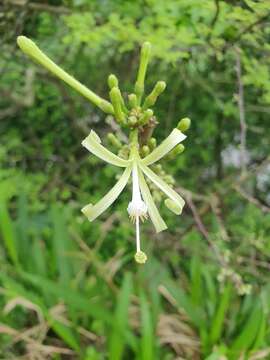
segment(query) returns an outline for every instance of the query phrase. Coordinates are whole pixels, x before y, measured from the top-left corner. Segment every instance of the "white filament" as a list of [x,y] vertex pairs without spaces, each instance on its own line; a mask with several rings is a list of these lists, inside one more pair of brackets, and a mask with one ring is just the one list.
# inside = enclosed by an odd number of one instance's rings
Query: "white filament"
[[139,252],[140,252],[140,235],[139,222],[139,218],[137,215],[136,220],[136,251]]

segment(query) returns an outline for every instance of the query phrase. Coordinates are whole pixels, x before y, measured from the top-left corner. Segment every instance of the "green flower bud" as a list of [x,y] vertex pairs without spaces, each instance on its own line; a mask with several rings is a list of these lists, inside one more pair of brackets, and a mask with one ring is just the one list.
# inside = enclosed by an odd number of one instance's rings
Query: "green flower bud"
[[118,81],[117,77],[114,74],[110,74],[108,77],[108,85],[111,90],[114,87],[118,87]]
[[151,49],[151,45],[149,42],[145,42],[142,47],[141,52],[140,63],[137,78],[137,80],[135,84],[135,93],[137,96],[138,100],[138,104],[140,104],[141,98],[144,91],[144,82],[147,68],[150,57]]
[[122,147],[122,143],[121,142],[113,133],[108,133],[107,136],[108,141],[115,147],[118,149],[120,149]]
[[117,121],[121,124],[124,124],[125,122],[125,116],[122,110],[123,99],[122,98],[121,93],[118,87],[113,87],[110,92],[110,96],[111,100],[114,110],[115,117]]
[[131,127],[133,127],[137,125],[138,123],[138,121],[136,117],[134,116],[130,116],[128,119],[128,125]]
[[156,148],[157,144],[157,142],[155,138],[153,137],[148,140],[148,145],[151,151],[152,150],[155,148]]
[[167,154],[166,158],[171,160],[175,158],[176,156],[180,154],[185,150],[185,146],[182,144],[178,144],[174,149],[170,151],[168,155]]
[[145,264],[146,260],[147,262],[147,257],[145,253],[141,251],[138,251],[135,255],[134,257],[136,262],[140,264]]
[[138,104],[137,97],[135,94],[129,94],[128,97],[129,101],[129,105],[131,109],[132,109],[136,108]]
[[150,119],[153,115],[153,111],[151,109],[147,109],[143,114],[139,120],[139,124],[142,125],[144,125],[148,123]]
[[145,109],[152,106],[156,103],[158,96],[164,91],[166,87],[166,83],[163,81],[158,81],[155,86],[151,93],[147,96],[143,105],[143,109]]
[[88,88],[82,84],[77,80],[52,61],[47,55],[43,53],[33,41],[24,36],[19,36],[17,39],[17,43],[21,50],[56,76],[62,80],[89,100],[97,106],[102,110],[107,113],[113,114],[114,112],[112,105],[107,101],[103,99]]
[[181,119],[178,124],[177,127],[180,131],[184,132],[188,130],[190,128],[191,122],[190,118],[186,117],[182,119]]
[[150,152],[150,150],[148,146],[146,145],[144,145],[141,150],[142,154],[143,157],[147,156]]
[[105,100],[102,100],[100,103],[100,109],[106,113],[110,114],[114,114],[114,109],[112,105],[112,104]]

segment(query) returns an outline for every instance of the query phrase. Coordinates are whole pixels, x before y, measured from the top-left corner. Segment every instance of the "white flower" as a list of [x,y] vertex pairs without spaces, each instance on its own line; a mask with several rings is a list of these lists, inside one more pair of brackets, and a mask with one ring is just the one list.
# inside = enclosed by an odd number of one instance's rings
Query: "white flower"
[[90,222],[93,221],[109,207],[118,197],[125,187],[132,173],[132,199],[128,206],[127,210],[131,218],[136,224],[136,236],[137,252],[135,256],[136,261],[143,263],[147,260],[146,256],[140,249],[139,219],[144,220],[149,215],[157,232],[164,231],[167,227],[164,221],[161,217],[153,199],[145,179],[146,175],[159,189],[165,193],[168,198],[165,200],[165,204],[169,209],[175,213],[180,214],[185,203],[181,196],[177,193],[163,180],[148,167],[158,161],[174,148],[178,144],[183,141],[186,137],[180,130],[174,129],[168,137],[146,157],[141,159],[136,145],[130,152],[130,156],[128,160],[123,159],[114,154],[103,146],[99,137],[94,131],[91,131],[88,137],[82,141],[82,145],[92,153],[106,162],[116,166],[126,168],[118,181],[108,193],[99,201],[95,205],[91,204],[86,205],[82,210]]

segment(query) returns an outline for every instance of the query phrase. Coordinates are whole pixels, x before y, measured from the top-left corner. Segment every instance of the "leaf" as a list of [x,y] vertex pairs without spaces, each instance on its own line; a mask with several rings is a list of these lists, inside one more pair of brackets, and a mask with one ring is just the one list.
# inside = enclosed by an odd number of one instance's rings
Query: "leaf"
[[115,360],[122,359],[126,342],[126,334],[128,330],[128,321],[129,317],[128,312],[130,302],[130,298],[132,291],[132,278],[130,273],[126,273],[124,277],[123,284],[117,299],[116,307],[112,322],[111,335],[109,341],[109,359]]
[[53,226],[52,244],[54,259],[55,259],[56,267],[59,273],[59,278],[60,282],[64,285],[68,285],[73,276],[72,259],[68,256],[68,252],[71,251],[70,239],[67,231],[67,227],[65,222],[65,218],[63,209],[58,205],[54,204],[51,210],[50,215]]
[[0,204],[0,229],[3,240],[7,250],[7,252],[14,265],[18,268],[19,268],[18,254],[17,249],[17,243],[15,235],[15,229],[7,208],[6,203],[3,199]]
[[232,360],[238,358],[239,353],[244,350],[248,350],[252,345],[256,338],[259,330],[262,319],[263,314],[260,301],[258,301],[253,305],[253,309],[250,315],[246,322],[242,328],[239,334],[233,342],[230,348],[230,351]]
[[95,319],[101,320],[108,324],[112,324],[112,317],[108,311],[102,306],[91,301],[91,298],[86,297],[86,295],[71,289],[70,286],[66,287],[40,276],[24,272],[20,272],[20,274],[24,280],[30,283],[36,287],[47,293],[51,298],[55,302],[62,300],[70,307],[82,312],[85,316],[87,315]]
[[222,332],[224,324],[226,313],[228,310],[230,303],[231,290],[232,290],[231,284],[227,284],[224,289],[223,293],[221,294],[221,298],[219,301],[218,307],[216,311],[216,313],[213,320],[211,324],[210,336],[210,340],[212,344],[214,344],[220,339]]
[[154,331],[153,326],[150,309],[145,294],[142,292],[140,296],[140,300],[141,320],[141,343],[139,355],[139,359],[142,360],[150,360],[155,359],[154,352]]
[[50,315],[49,317],[49,323],[51,327],[58,336],[62,339],[63,339],[66,344],[79,353],[81,352],[81,348],[72,330],[67,326],[63,324],[58,321],[54,320]]

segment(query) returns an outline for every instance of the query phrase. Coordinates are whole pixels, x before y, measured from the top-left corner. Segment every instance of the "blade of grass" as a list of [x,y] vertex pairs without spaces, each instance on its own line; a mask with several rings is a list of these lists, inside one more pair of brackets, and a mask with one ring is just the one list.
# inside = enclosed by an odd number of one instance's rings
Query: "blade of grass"
[[45,277],[47,272],[46,269],[47,269],[46,262],[46,258],[45,245],[36,237],[33,242],[32,246],[32,250],[33,270],[37,274]]
[[55,300],[55,302],[61,299],[68,305],[72,308],[76,309],[84,314],[89,316],[95,319],[101,320],[108,324],[112,324],[113,319],[109,312],[103,307],[98,304],[91,302],[91,299],[88,299],[85,294],[81,294],[74,290],[69,287],[64,286],[47,279],[41,276],[31,274],[24,272],[19,272],[24,280],[30,283],[34,286],[51,295]]
[[125,347],[125,335],[128,329],[128,310],[130,302],[130,298],[132,291],[132,281],[131,274],[127,273],[124,277],[123,284],[117,299],[116,307],[113,319],[111,336],[109,340],[109,359],[114,360],[122,359]]
[[51,216],[53,227],[53,241],[52,245],[54,253],[54,256],[56,267],[59,273],[59,279],[62,284],[69,284],[72,277],[72,267],[71,260],[67,254],[70,250],[70,240],[69,235],[67,231],[67,228],[63,210],[56,203],[51,210]]
[[30,264],[28,254],[31,247],[30,242],[29,232],[30,224],[29,225],[28,207],[27,198],[25,192],[20,192],[17,205],[17,220],[16,220],[18,239],[19,237],[18,246],[18,250],[21,264],[25,270],[30,270]]
[[3,199],[0,204],[0,229],[3,240],[8,254],[11,260],[17,269],[19,269],[19,264],[17,248],[17,243],[15,235],[15,231],[13,223],[7,208],[6,202]]
[[249,349],[252,345],[256,338],[259,330],[262,319],[262,314],[263,316],[261,305],[259,301],[255,304],[254,303],[253,309],[249,317],[243,327],[242,330],[233,342],[230,348],[231,359],[237,359],[241,351]]
[[215,344],[220,338],[221,336],[224,323],[226,314],[228,310],[230,303],[231,292],[232,288],[231,284],[227,284],[225,287],[223,292],[219,301],[219,304],[215,315],[211,325],[210,336],[210,340],[211,344]]
[[138,358],[141,360],[150,360],[155,359],[154,350],[154,332],[152,320],[149,305],[146,298],[145,294],[141,291],[140,299],[141,321],[141,341],[140,352]]
[[174,298],[176,300],[177,304],[178,307],[184,309],[187,314],[194,325],[198,328],[204,328],[205,326],[203,308],[203,304],[199,307],[193,304],[191,300],[191,297],[186,294],[183,289],[180,288],[177,284],[170,280],[167,280],[165,285],[164,286]]
[[54,331],[64,342],[78,353],[82,352],[81,351],[81,348],[73,332],[70,328],[63,324],[58,321],[55,320],[50,317],[49,318],[49,323],[51,327]]
[[192,257],[191,264],[191,298],[193,303],[197,305],[199,305],[203,296],[202,291],[201,267],[200,260],[198,256],[199,255],[196,255]]

